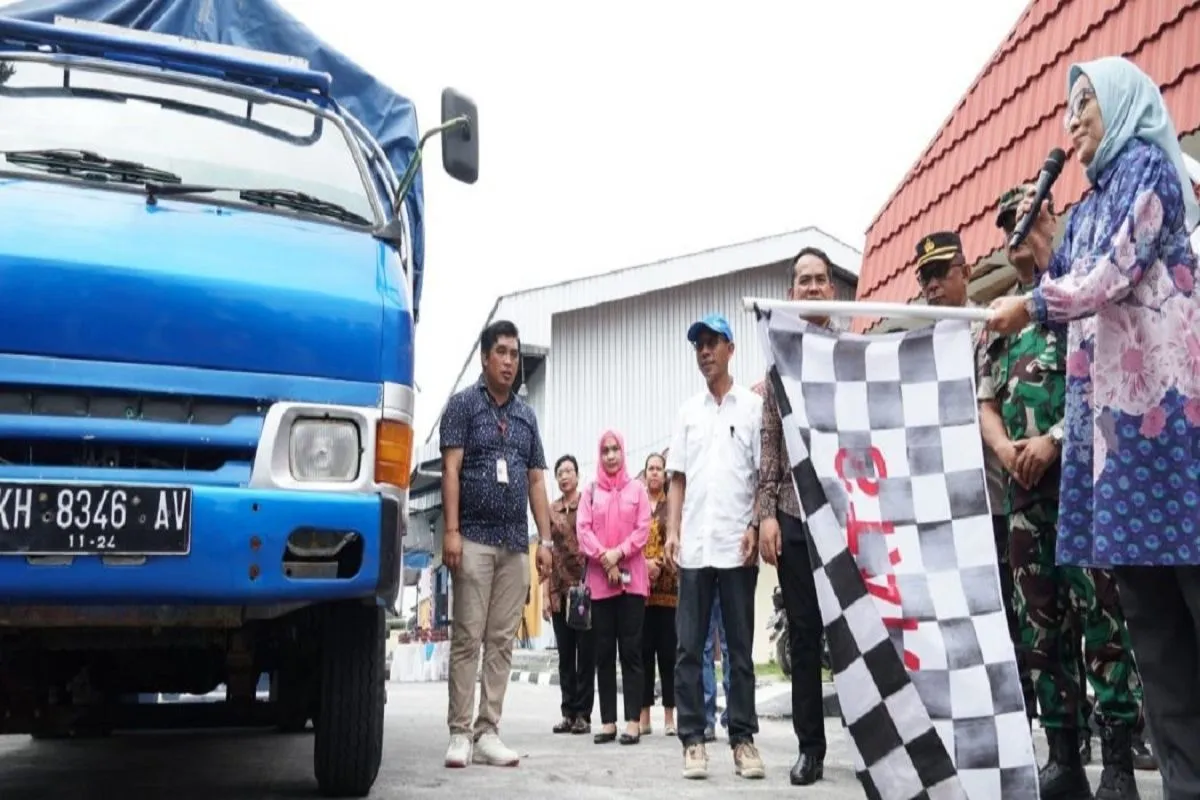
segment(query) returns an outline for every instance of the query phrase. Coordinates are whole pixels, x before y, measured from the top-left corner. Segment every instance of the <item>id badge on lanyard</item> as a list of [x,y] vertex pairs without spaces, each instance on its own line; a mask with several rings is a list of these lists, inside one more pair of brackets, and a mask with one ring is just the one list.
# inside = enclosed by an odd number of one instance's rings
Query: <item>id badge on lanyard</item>
[[[502,455],[496,459],[496,480],[499,485],[507,485],[509,481],[508,469],[506,457]],[[502,442],[507,443],[508,433],[508,423],[507,416],[502,417],[496,413],[493,408],[493,414],[496,418],[498,430]]]

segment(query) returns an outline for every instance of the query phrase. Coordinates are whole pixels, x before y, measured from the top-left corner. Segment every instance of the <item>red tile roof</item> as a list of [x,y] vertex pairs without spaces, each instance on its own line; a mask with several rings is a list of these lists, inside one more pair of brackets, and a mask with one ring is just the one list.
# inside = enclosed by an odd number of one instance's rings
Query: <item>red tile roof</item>
[[[868,229],[858,287],[858,299],[882,302],[909,302],[919,294],[913,267],[916,243],[924,234],[937,230],[958,230],[969,262],[990,255],[1000,244],[993,213],[998,196],[1017,182],[1035,179],[1047,153],[1056,146],[1072,152],[1062,121],[1066,106],[1066,78],[1070,64],[1107,55],[1123,55],[1134,61],[1159,83],[1180,135],[1200,129],[1200,0],[1033,0],[972,86]],[[1080,200],[1087,185],[1081,169],[1069,162],[1054,187],[1056,206],[1064,208]],[[862,332],[875,324],[878,319],[856,318],[853,330]]]

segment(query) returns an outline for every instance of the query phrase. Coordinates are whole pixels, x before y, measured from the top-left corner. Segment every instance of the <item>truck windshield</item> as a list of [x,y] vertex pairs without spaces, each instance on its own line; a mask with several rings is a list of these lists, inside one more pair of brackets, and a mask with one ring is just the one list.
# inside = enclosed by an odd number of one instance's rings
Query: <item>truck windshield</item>
[[[183,182],[245,189],[292,190],[338,206],[369,220],[377,218],[351,149],[352,144],[340,127],[310,110],[137,76],[38,61],[0,60],[0,152],[58,149],[96,153],[107,159],[129,161],[176,176]],[[23,161],[17,164],[0,158],[0,170],[80,174],[77,170],[56,170]],[[236,192],[228,200],[239,202]]]

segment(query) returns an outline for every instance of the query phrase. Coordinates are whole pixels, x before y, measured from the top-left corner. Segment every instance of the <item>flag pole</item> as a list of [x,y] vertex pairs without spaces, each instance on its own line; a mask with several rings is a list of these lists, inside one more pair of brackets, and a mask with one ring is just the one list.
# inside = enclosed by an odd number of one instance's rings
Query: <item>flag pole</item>
[[926,320],[933,321],[952,320],[979,321],[986,322],[992,318],[992,313],[988,308],[970,307],[953,307],[895,303],[825,300],[788,301],[764,298],[743,297],[745,311],[752,311],[756,308],[764,310],[778,310],[795,313],[801,316],[817,315],[835,317],[855,317],[859,316]]

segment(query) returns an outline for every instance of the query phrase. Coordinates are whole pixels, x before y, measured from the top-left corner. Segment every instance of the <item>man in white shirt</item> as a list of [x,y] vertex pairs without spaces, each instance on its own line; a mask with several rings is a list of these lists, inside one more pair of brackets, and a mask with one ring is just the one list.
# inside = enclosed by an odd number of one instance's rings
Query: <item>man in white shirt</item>
[[762,398],[748,388],[735,384],[727,368],[734,353],[733,333],[726,318],[716,313],[693,324],[687,333],[708,388],[686,401],[679,411],[669,449],[667,472],[672,474],[669,497],[666,553],[680,568],[677,620],[678,644],[675,676],[678,734],[684,749],[684,778],[703,778],[707,776],[702,660],[714,598],[719,595],[727,637],[730,677],[728,734],[737,774],[746,778],[764,778],[764,766],[752,738],[758,730],[752,652],[755,592],[757,581],[757,524],[754,506],[760,458]]

